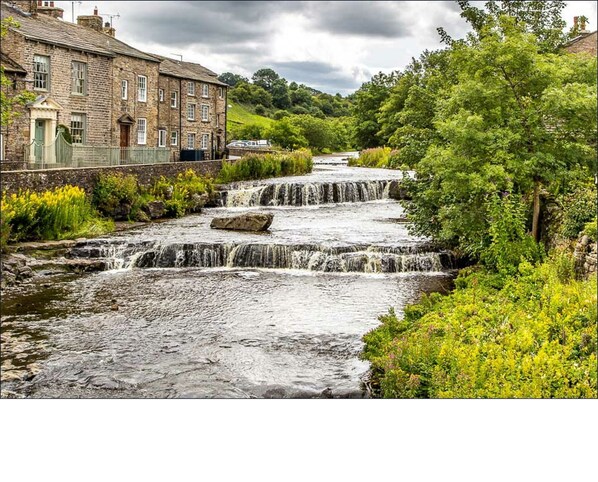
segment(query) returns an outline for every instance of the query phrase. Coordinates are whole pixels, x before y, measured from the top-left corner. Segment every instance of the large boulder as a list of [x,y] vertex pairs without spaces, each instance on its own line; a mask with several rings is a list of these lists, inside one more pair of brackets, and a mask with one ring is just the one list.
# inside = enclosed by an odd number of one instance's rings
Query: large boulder
[[270,226],[273,220],[273,214],[261,213],[247,213],[236,216],[228,217],[214,217],[211,222],[211,227],[217,229],[223,229],[243,231],[266,231]]
[[148,214],[151,219],[155,219],[163,217],[165,215],[166,211],[165,203],[160,200],[156,200],[152,201],[149,201],[144,207],[145,212]]

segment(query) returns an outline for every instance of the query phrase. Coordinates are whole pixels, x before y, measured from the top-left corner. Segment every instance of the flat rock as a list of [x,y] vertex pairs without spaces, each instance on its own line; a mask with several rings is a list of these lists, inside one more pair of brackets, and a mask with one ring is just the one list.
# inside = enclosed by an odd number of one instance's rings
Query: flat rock
[[216,217],[211,220],[211,228],[244,231],[266,231],[272,223],[273,219],[273,214],[265,213],[247,213],[236,216],[228,217]]

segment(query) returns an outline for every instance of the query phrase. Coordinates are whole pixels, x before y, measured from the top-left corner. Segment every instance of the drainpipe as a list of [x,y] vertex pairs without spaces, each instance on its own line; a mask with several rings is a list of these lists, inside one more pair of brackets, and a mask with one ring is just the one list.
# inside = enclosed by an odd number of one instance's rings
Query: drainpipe
[[179,119],[179,160],[181,159],[180,158],[182,147],[183,132],[182,131],[182,81],[179,77],[179,90],[178,97]]

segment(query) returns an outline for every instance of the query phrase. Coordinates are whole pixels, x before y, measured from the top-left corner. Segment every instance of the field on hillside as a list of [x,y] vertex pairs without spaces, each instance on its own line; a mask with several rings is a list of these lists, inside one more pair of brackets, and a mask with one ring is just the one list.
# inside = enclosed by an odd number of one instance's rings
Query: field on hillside
[[228,105],[230,106],[227,110],[227,130],[233,128],[248,124],[255,124],[261,127],[268,127],[272,124],[273,120],[269,118],[252,113],[242,105],[229,101]]

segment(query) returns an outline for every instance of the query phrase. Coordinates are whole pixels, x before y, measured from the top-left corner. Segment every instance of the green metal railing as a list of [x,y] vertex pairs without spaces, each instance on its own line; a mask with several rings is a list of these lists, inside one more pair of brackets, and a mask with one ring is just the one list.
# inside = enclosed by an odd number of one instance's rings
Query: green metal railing
[[53,142],[48,145],[34,141],[25,147],[24,157],[27,169],[42,169],[65,168],[121,166],[126,165],[167,163],[173,161],[170,148],[140,147],[128,147],[124,148],[118,147],[85,145],[81,144],[71,144],[66,141],[61,133],[58,133]]

